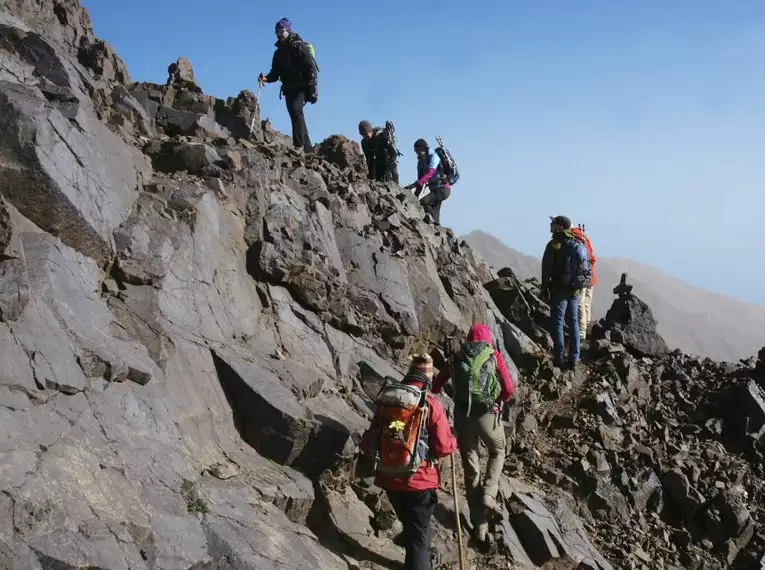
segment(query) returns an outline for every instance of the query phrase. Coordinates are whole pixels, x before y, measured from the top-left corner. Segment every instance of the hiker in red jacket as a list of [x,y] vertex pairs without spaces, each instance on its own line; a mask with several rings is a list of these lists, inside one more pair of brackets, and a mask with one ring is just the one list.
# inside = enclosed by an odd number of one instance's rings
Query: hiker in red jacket
[[[429,391],[433,375],[433,361],[429,355],[415,355],[409,370],[400,384],[396,383],[384,387],[378,400],[378,408],[368,430],[364,433],[360,447],[364,454],[375,459],[377,475],[374,483],[385,490],[403,527],[403,539],[406,549],[405,570],[431,570],[431,519],[437,499],[436,491],[440,482],[436,460],[449,456],[456,451],[456,440],[451,431],[444,408]],[[393,475],[397,470],[409,470],[402,475]]]
[[[486,517],[486,509],[498,510],[496,498],[505,457],[506,440],[501,418],[502,407],[514,393],[514,386],[501,353],[494,348],[490,329],[485,324],[477,323],[471,327],[466,341],[439,373],[433,384],[432,393],[439,393],[447,380],[454,376],[455,427],[463,465],[467,495],[475,541],[485,543],[488,537],[488,523]],[[478,452],[480,440],[485,443],[489,456],[484,482],[481,486],[480,460]],[[452,364],[455,370],[453,375],[451,368]]]
[[584,226],[580,224],[578,227],[570,228],[576,239],[584,244],[588,253],[591,275],[590,286],[582,289],[578,291],[579,297],[579,329],[581,342],[585,340],[587,331],[587,327],[592,318],[592,311],[593,291],[594,287],[597,283],[596,268],[596,260],[589,237],[586,235]]

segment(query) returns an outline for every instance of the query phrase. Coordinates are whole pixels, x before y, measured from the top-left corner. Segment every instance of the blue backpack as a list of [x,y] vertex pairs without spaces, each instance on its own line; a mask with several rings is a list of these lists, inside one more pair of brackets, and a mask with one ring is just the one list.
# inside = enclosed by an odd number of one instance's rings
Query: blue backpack
[[569,238],[562,241],[561,252],[563,256],[561,283],[567,289],[573,289],[578,290],[588,288],[591,282],[591,271],[588,254],[584,244],[573,239]]

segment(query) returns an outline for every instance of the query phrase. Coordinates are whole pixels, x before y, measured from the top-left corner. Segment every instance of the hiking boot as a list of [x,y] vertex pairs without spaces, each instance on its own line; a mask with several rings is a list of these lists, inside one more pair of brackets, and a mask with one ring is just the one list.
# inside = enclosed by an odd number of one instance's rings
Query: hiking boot
[[436,568],[441,565],[441,555],[435,547],[430,547],[430,556],[431,568],[435,569]]
[[488,523],[483,523],[474,528],[472,538],[475,543],[480,544],[487,542],[488,538]]
[[392,539],[393,544],[400,547],[404,548],[406,545],[405,539],[404,532],[402,531]]
[[490,495],[485,494],[482,501],[485,508],[495,513],[500,515],[502,514],[502,510],[500,506],[494,497]]
[[483,524],[475,528],[473,533],[468,543],[468,546],[484,554],[488,553],[491,548],[491,541],[488,534],[488,524]]

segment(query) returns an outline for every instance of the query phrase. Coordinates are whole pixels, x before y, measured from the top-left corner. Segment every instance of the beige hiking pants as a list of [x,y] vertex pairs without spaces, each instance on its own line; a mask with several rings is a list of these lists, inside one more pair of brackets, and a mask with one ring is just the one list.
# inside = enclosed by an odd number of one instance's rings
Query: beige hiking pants
[[[474,528],[487,527],[484,495],[496,500],[500,478],[504,464],[506,440],[501,418],[496,414],[488,413],[477,417],[460,417],[457,413],[455,421],[458,445],[461,456],[467,493],[467,499]],[[489,455],[484,481],[481,485],[480,463],[478,451],[481,440],[486,447]]]
[[580,290],[578,294],[579,300],[579,318],[580,340],[586,340],[587,326],[592,319],[592,312],[591,312],[593,296],[593,287],[589,287]]

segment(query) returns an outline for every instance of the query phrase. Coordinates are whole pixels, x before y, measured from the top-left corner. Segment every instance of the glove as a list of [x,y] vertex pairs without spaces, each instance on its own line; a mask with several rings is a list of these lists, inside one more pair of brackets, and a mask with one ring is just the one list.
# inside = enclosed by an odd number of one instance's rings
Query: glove
[[546,303],[549,303],[550,299],[550,294],[548,289],[542,289],[540,292],[540,300],[541,300]]
[[315,104],[318,100],[318,87],[315,83],[309,86],[306,94],[307,96],[307,101],[312,104]]

